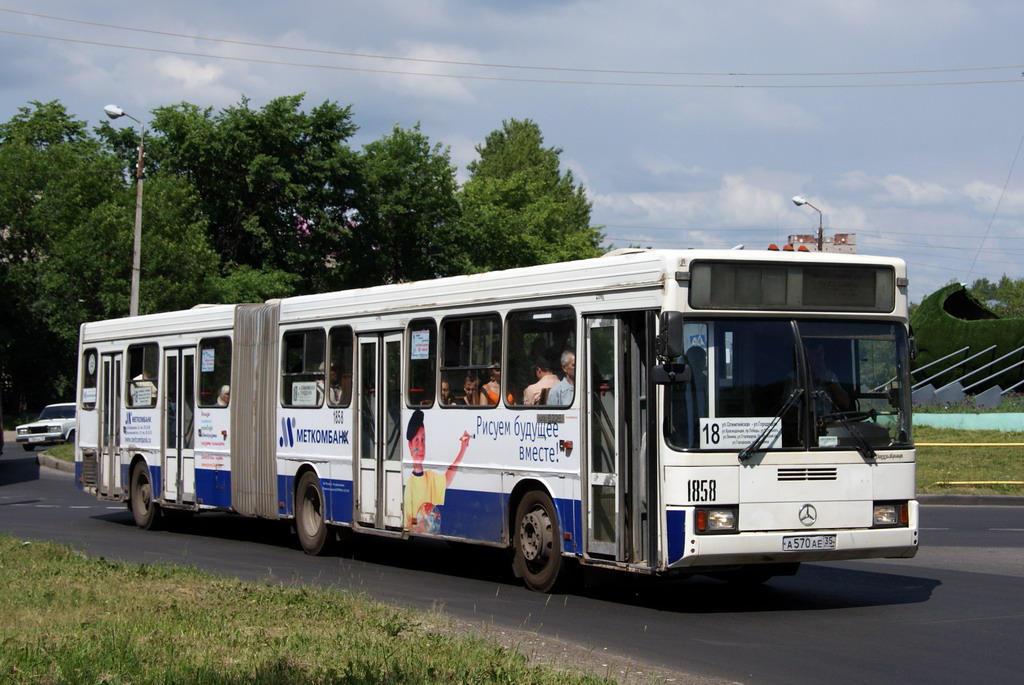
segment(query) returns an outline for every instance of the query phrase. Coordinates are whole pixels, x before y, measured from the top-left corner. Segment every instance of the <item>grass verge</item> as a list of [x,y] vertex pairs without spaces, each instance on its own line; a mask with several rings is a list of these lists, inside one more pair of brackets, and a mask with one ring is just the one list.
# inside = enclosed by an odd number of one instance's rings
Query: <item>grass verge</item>
[[47,454],[62,461],[74,462],[74,445],[70,444],[63,444],[51,447],[45,450]]
[[454,633],[442,614],[420,614],[388,606],[345,592],[258,584],[214,576],[194,569],[159,564],[135,565],[88,558],[70,548],[48,543],[28,542],[0,535],[0,587],[5,588],[4,612],[0,612],[0,681],[7,683],[226,683],[252,685],[287,683],[534,683],[577,684],[612,682],[595,676],[531,665],[523,655],[484,638]]
[[[982,431],[966,431],[954,429],[914,426],[914,438],[917,446],[917,490],[919,494],[979,494],[1024,495],[1024,447],[1005,443],[1024,443],[1024,432]],[[923,445],[919,443],[957,443],[954,445]],[[949,485],[971,481],[973,485]]]

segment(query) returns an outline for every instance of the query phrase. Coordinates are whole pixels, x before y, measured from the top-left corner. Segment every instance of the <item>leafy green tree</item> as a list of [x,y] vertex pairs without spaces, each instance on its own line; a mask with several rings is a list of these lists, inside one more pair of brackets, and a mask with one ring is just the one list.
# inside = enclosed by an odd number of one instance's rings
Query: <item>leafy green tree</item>
[[[83,321],[124,316],[128,307],[130,266],[135,208],[134,190],[126,184],[111,199],[92,208],[51,248],[51,259],[62,268],[47,271],[39,284],[41,299],[50,302],[51,318],[77,336],[77,325]],[[140,314],[188,308],[198,303],[222,301],[219,257],[208,243],[205,220],[198,210],[194,190],[184,178],[155,176],[146,182],[143,206],[140,299]],[[77,303],[68,303],[61,293],[77,292]]]
[[481,157],[468,165],[471,176],[464,186],[461,195],[462,213],[459,234],[466,248],[471,270],[484,271],[599,256],[602,235],[598,229],[590,226],[591,205],[582,186],[575,184],[572,171],[560,171],[560,148],[545,148],[539,126],[530,119],[503,121],[502,129],[493,131],[476,149]]
[[[34,408],[46,402],[70,397],[74,384],[78,332],[81,322],[125,316],[128,308],[135,205],[134,175],[125,175],[119,157],[55,102],[24,108],[9,122],[0,125],[0,171],[7,180],[0,188],[0,314],[0,373],[6,372],[22,404]],[[225,287],[216,253],[208,243],[205,218],[199,209],[194,189],[186,178],[156,175],[147,181],[143,210],[141,313],[190,307],[199,302],[220,301]]]
[[978,300],[982,302],[996,314],[1003,318],[1024,318],[1024,279],[1013,280],[1004,274],[996,284],[985,278],[976,280],[969,289],[970,293]]
[[[46,290],[46,282],[67,266],[56,255],[61,253],[72,229],[81,225],[91,209],[113,199],[120,184],[120,164],[89,135],[85,124],[72,118],[62,105],[55,101],[47,103],[33,102],[19,110],[11,120],[0,125],[0,211],[0,323],[0,374],[13,386],[16,407],[36,407],[57,397],[65,399],[73,386],[74,347],[81,318],[66,317],[61,307],[76,311],[85,288],[78,284],[57,294]],[[123,284],[127,291],[129,263],[125,261]]]
[[[304,95],[276,98],[260,109],[252,109],[247,99],[216,113],[187,103],[155,109],[150,124],[152,137],[147,139],[147,166],[160,175],[178,175],[188,180],[196,190],[199,207],[207,219],[209,235],[234,288],[289,289],[306,292],[322,289],[333,279],[334,256],[340,249],[356,180],[356,154],[347,147],[347,140],[357,131],[349,109],[327,101],[307,113],[300,110]],[[120,152],[127,165],[133,164],[131,132],[104,126],[104,134]]]
[[448,151],[439,144],[432,146],[417,124],[411,131],[396,126],[391,133],[365,146],[360,159],[361,183],[356,201],[356,208],[342,261],[346,285],[353,287],[433,278],[460,273],[465,265],[460,244],[454,231],[458,212],[456,175]]

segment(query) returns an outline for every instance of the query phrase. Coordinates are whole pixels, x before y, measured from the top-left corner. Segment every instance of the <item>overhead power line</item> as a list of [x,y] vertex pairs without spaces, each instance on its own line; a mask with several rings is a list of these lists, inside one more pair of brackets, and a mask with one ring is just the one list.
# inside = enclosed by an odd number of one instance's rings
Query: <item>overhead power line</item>
[[0,11],[32,17],[111,29],[209,42],[318,54],[422,63],[491,68],[592,73],[673,76],[736,77],[813,77],[902,75],[1014,70],[1024,69],[1024,65],[938,68],[909,70],[808,72],[701,71],[682,71],[640,70],[507,64],[409,57],[292,46],[196,35],[126,26],[43,14],[4,8]]
[[[283,45],[195,35],[134,27],[0,8],[0,12],[103,28],[229,45],[366,59],[478,68],[637,76],[740,78],[754,79],[767,78],[848,77],[941,74],[1010,70],[1020,71],[1024,65],[964,67],[906,70],[830,72],[675,71],[611,69],[507,64],[407,57]],[[759,83],[678,83],[557,79],[426,72],[299,62],[215,54],[194,51],[170,49],[7,30],[0,30],[4,34],[22,37],[119,49],[200,58],[291,67],[436,78],[569,85],[588,85],[651,88],[725,89],[730,88],[791,89],[889,88],[1007,84],[1024,82],[1023,78],[889,83],[809,83],[783,84]]]
[[978,244],[979,246],[975,254],[975,258],[967,272],[967,280],[972,275],[982,246],[988,238],[1011,179],[1022,148],[1024,145],[1024,135],[1022,135],[1008,172],[1005,182],[995,206],[992,216],[987,227],[984,235]]

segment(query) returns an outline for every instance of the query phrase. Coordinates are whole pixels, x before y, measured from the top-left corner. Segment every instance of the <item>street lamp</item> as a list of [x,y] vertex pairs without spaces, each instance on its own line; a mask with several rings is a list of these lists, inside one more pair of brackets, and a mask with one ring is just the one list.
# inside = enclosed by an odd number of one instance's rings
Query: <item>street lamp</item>
[[817,251],[823,251],[823,222],[821,210],[814,206],[803,197],[798,195],[792,198],[793,203],[798,206],[803,206],[805,205],[817,211],[819,215],[819,226],[817,236]]
[[132,262],[132,271],[129,316],[138,316],[140,277],[143,190],[143,184],[144,176],[143,171],[144,141],[145,127],[143,122],[129,114],[116,105],[110,104],[103,108],[106,114],[111,120],[126,116],[139,124],[140,128],[136,173],[137,179],[136,207],[134,229],[134,242]]

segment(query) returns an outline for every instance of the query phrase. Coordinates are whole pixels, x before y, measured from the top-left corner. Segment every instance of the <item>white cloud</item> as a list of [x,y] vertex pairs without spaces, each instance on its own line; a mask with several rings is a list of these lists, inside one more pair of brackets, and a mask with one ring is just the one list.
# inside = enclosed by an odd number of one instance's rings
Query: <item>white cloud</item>
[[467,135],[461,134],[447,136],[443,144],[449,147],[449,152],[452,163],[456,166],[457,172],[457,178],[460,183],[464,183],[468,179],[469,175],[466,166],[471,162],[477,159],[479,156],[475,148],[478,142],[470,139]]
[[962,188],[963,195],[975,203],[979,211],[992,212],[998,206],[1000,213],[1007,212],[1018,214],[1024,212],[1024,190],[1009,188],[1004,192],[1002,188],[979,181],[973,181]]
[[752,184],[741,175],[725,175],[717,188],[690,192],[636,192],[617,194],[598,194],[594,196],[595,212],[607,217],[607,223],[686,228],[751,227],[763,228],[776,226],[780,216],[788,212],[789,199],[778,192]]
[[641,171],[656,177],[689,177],[698,176],[707,170],[695,165],[683,165],[677,157],[663,152],[642,151],[634,155],[633,159]]
[[852,171],[841,175],[836,186],[845,191],[869,195],[872,201],[882,204],[895,205],[914,205],[919,206],[947,204],[956,200],[959,193],[955,190],[930,181],[917,181],[898,174],[891,174],[881,177],[873,176],[861,171]]
[[187,91],[196,91],[216,85],[224,73],[224,69],[215,64],[202,64],[194,60],[171,56],[156,59],[154,65],[158,74],[177,83]]
[[784,211],[788,211],[789,201],[778,193],[752,184],[741,176],[728,175],[723,178],[722,186],[717,195],[716,214],[721,217],[723,223],[730,225],[753,226],[772,226]]
[[820,130],[821,122],[805,107],[775,91],[753,88],[746,88],[733,91],[702,92],[695,96],[693,91],[685,91],[689,97],[679,98],[681,102],[666,115],[666,119],[675,125],[698,125],[715,129],[730,128],[749,134],[751,128],[768,132],[773,131],[806,132]]
[[[389,74],[378,76],[369,73],[372,78],[379,79],[379,85],[388,90],[401,92],[412,97],[445,102],[455,106],[464,106],[474,103],[476,98],[473,92],[472,81],[450,77],[454,75],[472,75],[477,72],[477,68],[450,64],[435,64],[428,61],[422,62],[360,59],[359,63],[363,68],[398,73],[399,77]],[[456,46],[428,43],[414,43],[397,47],[388,54],[413,60],[436,60],[454,62],[477,62],[482,61],[479,55]],[[442,74],[446,76],[425,76],[421,74]],[[371,53],[376,51],[367,49],[361,52]]]

